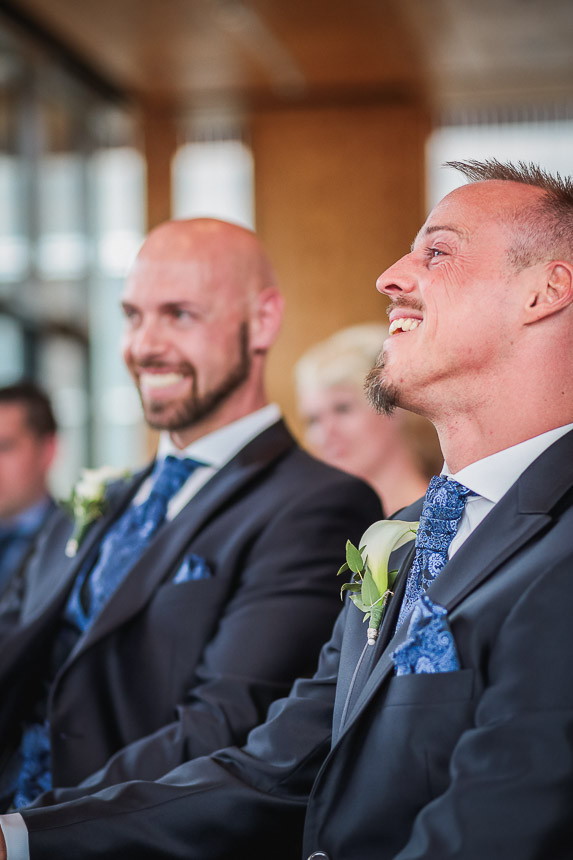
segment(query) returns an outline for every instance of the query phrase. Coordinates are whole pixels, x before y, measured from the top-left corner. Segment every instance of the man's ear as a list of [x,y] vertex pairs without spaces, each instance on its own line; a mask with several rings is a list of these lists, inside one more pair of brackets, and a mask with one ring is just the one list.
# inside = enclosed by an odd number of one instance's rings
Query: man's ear
[[250,344],[253,352],[265,352],[271,347],[279,333],[282,322],[284,305],[284,299],[277,287],[266,287],[254,296],[250,325]]
[[525,323],[527,324],[535,322],[561,310],[573,302],[573,266],[565,262],[552,262],[545,265],[543,271],[543,280],[539,279],[536,288],[529,293],[525,308]]

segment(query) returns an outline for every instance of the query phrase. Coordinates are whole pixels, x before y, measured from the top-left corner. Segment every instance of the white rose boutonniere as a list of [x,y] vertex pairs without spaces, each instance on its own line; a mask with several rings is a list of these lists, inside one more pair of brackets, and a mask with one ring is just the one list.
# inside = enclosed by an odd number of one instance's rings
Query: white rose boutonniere
[[64,504],[74,519],[74,527],[72,535],[66,544],[65,553],[70,558],[75,556],[90,524],[97,519],[104,513],[106,506],[106,488],[109,483],[129,476],[129,470],[104,466],[98,469],[83,469],[79,480],[74,487],[70,497]]
[[382,520],[369,527],[360,540],[359,550],[348,540],[346,547],[346,562],[337,573],[341,574],[349,570],[353,573],[352,579],[341,587],[341,596],[348,590],[350,598],[361,611],[365,613],[364,620],[370,620],[367,635],[368,644],[374,645],[378,636],[378,631],[398,570],[388,571],[388,561],[392,552],[415,538],[419,523],[396,520]]

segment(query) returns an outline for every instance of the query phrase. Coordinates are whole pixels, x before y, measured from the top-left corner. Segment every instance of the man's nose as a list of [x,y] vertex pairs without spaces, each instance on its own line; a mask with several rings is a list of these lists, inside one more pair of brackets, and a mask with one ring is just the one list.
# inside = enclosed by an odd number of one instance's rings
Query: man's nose
[[165,351],[166,347],[165,339],[162,335],[160,327],[152,321],[142,321],[135,330],[129,333],[128,337],[130,350],[133,356],[139,360],[161,355]]
[[408,294],[412,292],[416,289],[416,280],[412,261],[411,254],[407,254],[400,259],[381,274],[376,281],[376,287],[378,291],[392,297],[404,293]]

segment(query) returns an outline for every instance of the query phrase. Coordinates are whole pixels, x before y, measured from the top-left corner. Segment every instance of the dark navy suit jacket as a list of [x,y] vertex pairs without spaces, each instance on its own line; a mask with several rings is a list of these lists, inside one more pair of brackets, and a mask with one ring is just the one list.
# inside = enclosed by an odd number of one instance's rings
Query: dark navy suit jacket
[[[172,521],[165,524],[58,672],[48,694],[54,786],[75,786],[126,746],[135,744],[115,758],[107,781],[130,778],[153,779],[189,759],[245,739],[248,730],[264,719],[269,703],[288,692],[296,675],[314,673],[319,651],[341,607],[337,572],[348,535],[356,540],[381,509],[375,493],[362,482],[313,459],[296,445],[282,421],[262,432],[213,477]],[[18,742],[20,728],[43,687],[62,611],[78,571],[96,555],[109,523],[123,511],[148,473],[148,469],[132,481],[114,485],[107,514],[93,524],[75,559],[67,559],[64,550],[72,526],[63,512],[43,536],[28,571],[22,612],[0,614],[0,762]],[[204,561],[201,579],[183,579],[179,572],[191,553]]]
[[[322,655],[315,678],[296,682],[290,697],[271,706],[267,723],[252,732],[244,749],[228,749],[184,765],[156,783],[129,783],[65,805],[26,811],[32,860],[90,858],[235,858],[292,860],[301,856],[349,860],[570,860],[573,854],[573,690],[571,666],[573,651],[573,432],[551,445],[523,474],[465,542],[427,592],[431,599],[446,607],[459,658],[461,670],[439,674],[394,675],[391,652],[407,634],[406,624],[392,637],[411,550],[404,546],[401,580],[375,647],[367,646],[362,614],[348,602]],[[411,521],[419,515],[419,504],[401,513]]]

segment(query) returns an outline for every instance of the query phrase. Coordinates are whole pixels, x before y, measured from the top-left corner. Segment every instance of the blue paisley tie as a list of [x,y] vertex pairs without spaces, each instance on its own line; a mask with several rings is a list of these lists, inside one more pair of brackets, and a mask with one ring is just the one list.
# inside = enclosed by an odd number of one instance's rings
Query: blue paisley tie
[[415,556],[409,574],[396,628],[399,628],[417,600],[436,578],[446,564],[448,549],[457,531],[467,498],[473,492],[456,481],[443,476],[434,476],[429,483],[423,506],[415,543]]
[[181,459],[170,455],[157,462],[151,475],[152,487],[148,498],[141,504],[131,504],[122,515],[108,530],[102,542],[99,557],[93,569],[87,575],[78,577],[65,614],[82,630],[86,630],[137,561],[165,519],[169,502],[195,469],[206,464],[189,458]]
[[[99,558],[92,570],[83,570],[77,577],[65,610],[65,618],[77,631],[65,650],[67,654],[81,632],[85,632],[137,561],[165,519],[169,502],[196,468],[205,464],[190,458],[180,459],[169,455],[163,460],[157,462],[151,476],[153,482],[149,497],[139,505],[132,503],[108,530],[101,544]],[[21,767],[15,787],[13,807],[17,809],[27,805],[52,786],[49,729],[48,721],[24,724],[20,749]]]

